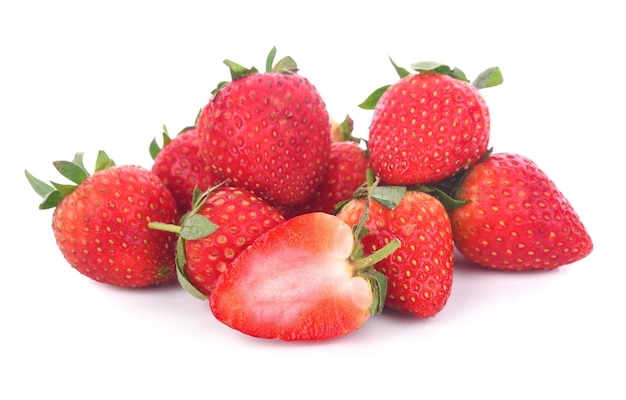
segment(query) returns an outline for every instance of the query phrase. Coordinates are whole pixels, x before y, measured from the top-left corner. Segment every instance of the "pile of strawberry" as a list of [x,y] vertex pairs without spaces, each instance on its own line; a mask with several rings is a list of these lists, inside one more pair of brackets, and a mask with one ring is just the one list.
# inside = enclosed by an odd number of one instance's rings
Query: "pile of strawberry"
[[105,152],[99,152],[93,174],[86,169],[80,152],[72,160],[52,163],[70,184],[44,183],[25,171],[30,184],[43,198],[40,209],[55,209],[51,222],[56,242],[67,262],[81,273],[97,281],[123,287],[144,287],[176,281],[195,297],[207,301],[214,316],[227,326],[251,336],[287,340],[322,340],[345,335],[361,327],[371,316],[389,309],[422,318],[433,317],[445,307],[453,286],[455,251],[477,265],[496,270],[549,270],[584,259],[592,250],[592,241],[571,204],[537,165],[523,155],[493,152],[490,148],[490,112],[479,90],[503,82],[498,68],[488,69],[470,83],[461,70],[436,63],[415,63],[411,72],[392,63],[401,79],[377,90],[359,106],[373,111],[367,140],[353,137],[350,117],[339,123],[331,118],[317,89],[299,73],[295,61],[287,56],[274,64],[275,52],[272,48],[263,72],[226,60],[233,80],[220,83],[192,126],[171,137],[165,129],[161,148],[154,139],[150,147],[154,162],[150,170],[136,165],[116,165]]

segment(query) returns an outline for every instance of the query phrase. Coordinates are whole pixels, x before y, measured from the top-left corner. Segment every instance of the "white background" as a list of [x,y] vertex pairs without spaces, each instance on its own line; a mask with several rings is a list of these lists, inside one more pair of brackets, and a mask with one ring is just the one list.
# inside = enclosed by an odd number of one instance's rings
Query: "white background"
[[[47,398],[83,399],[204,398],[252,398],[374,397],[519,399],[570,398],[623,399],[625,363],[623,225],[622,141],[625,132],[624,115],[623,41],[626,35],[618,1],[569,2],[551,1],[500,2],[374,1],[297,3],[285,1],[146,2],[128,1],[86,2],[58,1],[3,2],[0,6],[0,109],[3,233],[1,295],[0,397],[6,399]],[[355,134],[365,137],[371,113],[356,107],[374,89],[398,79],[387,57],[408,68],[413,61],[434,60],[462,68],[471,79],[488,67],[499,65],[506,80],[502,86],[482,90],[492,115],[492,144],[495,150],[521,153],[536,161],[573,203],[596,245],[589,258],[548,273],[499,273],[471,267],[459,258],[449,304],[433,319],[419,320],[386,313],[369,320],[360,330],[341,339],[318,343],[286,343],[249,338],[216,322],[207,306],[175,285],[149,290],[125,290],[94,283],[70,268],[56,247],[50,226],[52,211],[38,211],[39,198],[24,178],[24,169],[45,180],[59,179],[50,162],[84,151],[88,160],[104,148],[117,162],[151,166],[148,145],[166,123],[172,133],[191,123],[219,81],[230,79],[224,58],[262,68],[271,46],[277,46],[278,56],[292,55],[303,74],[320,90],[332,115],[341,120],[348,112],[355,120]]]

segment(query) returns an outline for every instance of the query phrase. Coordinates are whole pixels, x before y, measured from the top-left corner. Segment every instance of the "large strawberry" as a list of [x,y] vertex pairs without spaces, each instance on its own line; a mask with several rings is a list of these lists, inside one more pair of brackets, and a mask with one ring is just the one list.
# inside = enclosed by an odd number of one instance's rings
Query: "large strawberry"
[[154,139],[149,148],[154,161],[151,171],[159,177],[174,196],[178,207],[179,215],[183,215],[190,210],[194,190],[196,187],[203,191],[218,183],[218,179],[209,165],[199,152],[199,140],[195,126],[187,127],[172,138],[164,125],[163,144],[160,148]]
[[211,309],[215,317],[224,324],[243,333],[256,337],[286,340],[325,340],[345,335],[361,327],[371,315],[381,311],[386,283],[384,277],[372,268],[372,264],[384,257],[397,248],[398,242],[394,241],[373,256],[363,258],[359,242],[350,227],[333,215],[318,212],[300,215],[272,228],[257,239],[233,261],[231,265],[219,278],[209,300]]
[[506,270],[548,270],[580,260],[590,254],[593,247],[592,240],[570,202],[547,175],[531,160],[521,155],[506,153],[492,153],[461,177],[457,195],[467,203],[449,212],[456,247],[467,258],[484,267]]
[[224,61],[231,69],[232,81],[222,83],[202,111],[198,123],[198,131],[202,153],[220,179],[229,179],[234,185],[251,191],[275,206],[290,205],[304,203],[311,197],[322,180],[327,167],[331,144],[329,116],[324,101],[315,87],[304,77],[297,73],[297,66],[291,58],[285,57],[271,68],[276,49],[272,49],[268,58],[266,72],[261,73],[255,68],[248,69],[228,60]]
[[[419,318],[426,318],[434,316],[444,308],[451,293],[453,277],[454,251],[450,221],[444,207],[440,201],[427,193],[398,186],[374,187],[365,226],[367,232],[361,239],[365,254],[371,254],[396,238],[402,244],[393,254],[377,263],[375,268],[388,278],[388,286],[385,304],[388,308],[408,313]],[[362,216],[366,206],[366,199],[357,195],[343,205],[337,216],[349,225],[354,226]]]
[[44,199],[39,209],[55,208],[52,219],[52,227],[57,244],[68,263],[81,273],[97,281],[121,287],[143,287],[172,281],[176,278],[175,267],[176,235],[149,229],[148,224],[152,221],[177,222],[179,217],[174,199],[161,180],[150,171],[140,166],[126,165],[117,166],[104,152],[99,152],[94,173],[90,175],[84,167],[82,153],[77,153],[73,161],[58,161],[53,164],[61,174],[74,184],[61,184],[52,182],[51,186],[35,178],[26,170],[26,176],[33,187]]
[[218,278],[228,267],[233,260],[257,237],[285,220],[281,214],[264,200],[245,189],[218,184],[201,193],[197,188],[194,194],[191,210],[182,217],[180,225],[163,224],[156,222],[150,224],[151,228],[171,231],[179,234],[179,253],[177,259],[179,281],[183,287],[200,299],[205,299],[213,289]]
[[394,84],[380,88],[361,104],[361,108],[374,109],[369,132],[369,148],[372,167],[383,182],[395,185],[411,185],[437,182],[475,164],[487,149],[490,137],[490,116],[488,106],[477,89],[499,84],[502,80],[499,68],[493,68],[483,72],[471,85],[462,71],[437,63],[426,62],[411,65],[419,73],[411,73],[394,65],[401,79]]

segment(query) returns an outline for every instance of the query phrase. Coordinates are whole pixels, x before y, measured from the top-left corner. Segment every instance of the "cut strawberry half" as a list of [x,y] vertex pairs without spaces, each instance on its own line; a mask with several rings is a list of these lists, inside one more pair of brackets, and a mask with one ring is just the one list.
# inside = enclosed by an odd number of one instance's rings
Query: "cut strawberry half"
[[400,243],[393,242],[373,255],[362,259],[362,250],[351,228],[335,216],[320,212],[299,215],[276,226],[262,235],[231,264],[230,268],[221,275],[209,299],[212,312],[218,320],[232,328],[251,336],[263,338],[275,338],[289,341],[298,340],[324,340],[344,335],[358,329],[372,315],[382,311],[386,287],[386,278],[372,267],[375,263],[395,250]]

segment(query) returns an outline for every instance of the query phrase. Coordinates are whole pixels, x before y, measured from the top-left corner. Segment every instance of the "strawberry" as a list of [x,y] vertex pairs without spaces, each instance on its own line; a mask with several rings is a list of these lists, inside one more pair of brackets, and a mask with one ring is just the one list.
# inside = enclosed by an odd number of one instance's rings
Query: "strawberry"
[[306,202],[313,194],[320,183],[327,168],[331,142],[329,117],[324,101],[315,87],[304,77],[297,73],[297,67],[293,59],[286,57],[271,68],[275,52],[273,48],[268,57],[266,72],[261,73],[255,68],[247,69],[229,60],[224,61],[231,69],[232,81],[221,83],[213,97],[203,109],[198,122],[198,131],[202,154],[221,180],[229,179],[233,185],[246,189],[263,198],[274,206],[292,205]]
[[308,212],[319,211],[335,215],[335,209],[337,204],[352,197],[353,193],[366,181],[366,172],[369,166],[369,160],[367,150],[362,148],[359,144],[360,139],[353,137],[349,135],[340,140],[331,142],[330,156],[327,170],[321,183],[310,200],[305,203],[290,207],[281,207],[281,212],[288,218]]
[[37,179],[26,171],[27,178],[36,192],[44,198],[39,209],[55,208],[52,219],[52,227],[57,244],[68,263],[79,272],[96,281],[122,287],[144,287],[173,281],[176,277],[175,266],[176,236],[170,233],[155,231],[147,227],[150,221],[176,222],[179,218],[174,198],[157,176],[143,167],[128,165],[117,166],[102,150],[98,155],[94,172],[91,176],[84,167],[82,153],[77,153],[73,161],[60,161],[53,163],[57,170],[75,184],[60,184],[52,182],[51,186]]
[[219,278],[209,300],[210,307],[217,320],[234,329],[251,336],[289,341],[304,340],[325,340],[345,335],[358,329],[374,314],[380,312],[386,280],[372,268],[372,264],[397,248],[398,242],[393,242],[371,258],[362,258],[359,242],[355,241],[352,229],[333,215],[318,212],[300,215],[274,227],[259,237],[233,261],[230,267]]
[[217,185],[201,193],[196,189],[191,211],[183,216],[180,225],[161,224],[156,222],[149,224],[151,228],[171,231],[179,234],[180,246],[178,264],[180,282],[190,293],[201,299],[205,299],[213,289],[219,275],[225,271],[233,260],[258,236],[285,220],[281,214],[264,200],[248,191],[240,188]]
[[506,153],[492,153],[460,178],[461,182],[456,195],[467,203],[449,212],[455,244],[460,253],[478,265],[499,270],[550,270],[579,260],[589,255],[593,247],[592,240],[571,204],[550,178],[531,160],[521,155]]
[[193,192],[196,187],[203,191],[219,182],[213,171],[199,152],[199,140],[195,126],[191,126],[184,129],[172,139],[164,125],[163,140],[163,145],[161,149],[154,139],[150,146],[150,152],[154,161],[151,171],[159,177],[174,196],[177,204],[179,215],[183,215],[190,210]]
[[475,164],[486,150],[490,140],[490,116],[488,106],[477,89],[499,84],[502,80],[499,68],[493,68],[483,72],[471,85],[462,71],[437,63],[426,62],[411,65],[419,73],[411,73],[394,65],[401,79],[394,84],[380,88],[361,104],[362,108],[374,110],[369,131],[369,148],[372,167],[384,183],[395,185],[411,185],[432,183],[449,177]]
[[[367,221],[364,226],[367,232],[361,239],[365,254],[371,254],[396,238],[402,244],[394,253],[376,264],[376,269],[388,278],[388,286],[385,304],[388,308],[409,314],[419,318],[426,318],[434,316],[444,308],[451,293],[454,259],[454,251],[450,221],[441,202],[429,194],[399,186],[382,186],[373,190]],[[366,206],[366,200],[358,195],[342,206],[337,216],[351,226],[355,225],[362,216]]]

